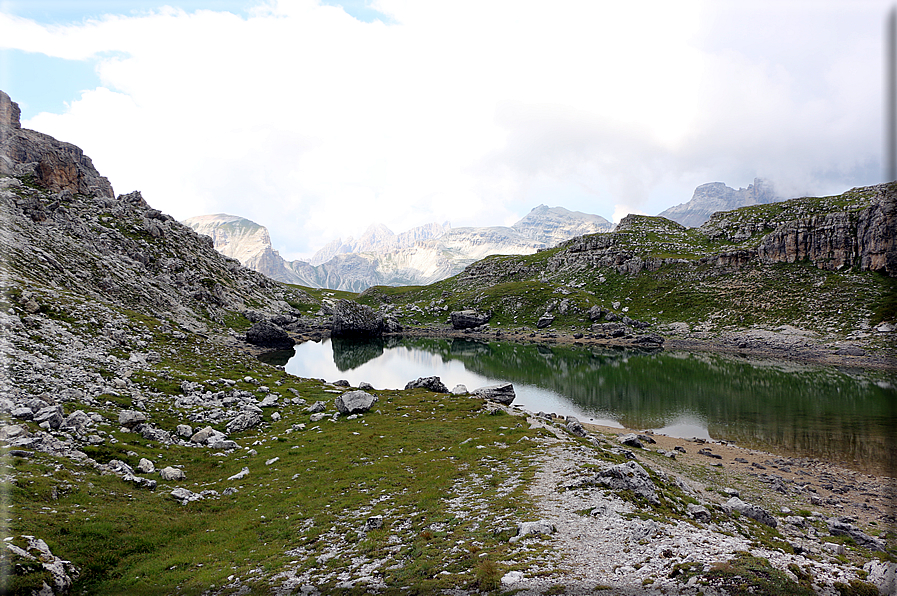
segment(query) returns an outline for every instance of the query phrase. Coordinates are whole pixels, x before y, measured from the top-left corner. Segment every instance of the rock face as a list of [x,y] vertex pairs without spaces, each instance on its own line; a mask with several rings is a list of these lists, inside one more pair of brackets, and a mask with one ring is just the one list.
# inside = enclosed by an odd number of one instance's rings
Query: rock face
[[333,316],[331,332],[333,337],[376,337],[382,335],[384,328],[384,321],[382,316],[369,307],[349,300],[340,300],[336,305]]
[[464,310],[462,311],[455,311],[450,314],[451,323],[454,329],[462,329],[478,327],[488,322],[490,318],[489,315],[473,310]]
[[691,201],[669,208],[658,215],[677,222],[686,227],[697,227],[709,220],[712,214],[719,211],[727,211],[745,206],[771,203],[784,200],[777,196],[770,182],[756,177],[754,183],[745,188],[733,189],[720,182],[704,184],[696,188]]
[[260,346],[274,348],[291,348],[296,342],[283,329],[267,319],[256,323],[246,332],[246,342]]
[[6,93],[0,91],[0,175],[33,175],[37,183],[54,192],[66,191],[100,197],[114,197],[113,189],[108,180],[97,172],[90,159],[77,146],[59,141],[45,134],[21,128],[19,108]]

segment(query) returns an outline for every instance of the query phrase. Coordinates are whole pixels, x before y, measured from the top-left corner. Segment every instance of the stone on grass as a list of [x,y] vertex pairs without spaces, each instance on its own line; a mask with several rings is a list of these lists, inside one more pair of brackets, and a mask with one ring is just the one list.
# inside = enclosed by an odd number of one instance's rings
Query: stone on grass
[[155,467],[154,463],[150,460],[145,458],[141,458],[137,466],[137,471],[144,474],[149,474],[155,472]]
[[533,522],[522,522],[517,524],[517,534],[510,538],[509,542],[516,542],[528,535],[532,534],[539,535],[550,535],[555,531],[555,527],[547,520],[541,520]]
[[181,487],[175,489],[170,493],[172,497],[183,505],[185,505],[189,502],[203,499],[202,495],[193,492]]
[[449,393],[448,389],[442,382],[439,376],[432,376],[428,377],[422,377],[413,381],[409,381],[405,386],[405,390],[408,390],[418,388],[423,388],[436,393]]
[[241,471],[229,477],[228,480],[241,480],[246,477],[249,473],[249,467],[242,467]]
[[451,393],[454,395],[464,395],[468,393],[468,390],[466,386],[462,384],[458,384],[451,389]]
[[262,416],[257,412],[249,410],[244,410],[233,419],[227,423],[226,429],[229,435],[230,434],[241,432],[258,425],[262,420]]
[[164,481],[175,481],[182,480],[186,479],[186,474],[180,469],[169,466],[169,467],[164,468],[160,471],[160,475]]
[[131,428],[139,424],[145,423],[147,419],[145,414],[141,412],[133,410],[123,410],[119,413],[119,417],[118,419],[119,425],[127,428]]
[[344,393],[335,399],[335,405],[340,414],[346,415],[367,412],[377,402],[377,398],[369,393],[359,390]]

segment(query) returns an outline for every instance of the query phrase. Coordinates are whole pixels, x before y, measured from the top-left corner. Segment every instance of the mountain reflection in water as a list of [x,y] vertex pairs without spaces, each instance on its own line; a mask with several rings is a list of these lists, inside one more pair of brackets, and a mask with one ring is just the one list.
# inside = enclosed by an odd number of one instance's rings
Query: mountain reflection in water
[[844,462],[862,469],[893,473],[897,465],[894,434],[897,427],[897,380],[893,374],[853,371],[768,360],[751,360],[709,353],[653,352],[431,338],[390,338],[373,341],[330,340],[299,345],[285,366],[289,373],[304,377],[349,380],[353,386],[364,380],[379,388],[402,388],[407,381],[437,374],[449,388],[460,382],[471,388],[503,381],[513,382],[518,397],[515,403],[530,410],[574,415],[585,421],[637,429],[653,429],[684,438],[701,436],[732,441],[742,446]]

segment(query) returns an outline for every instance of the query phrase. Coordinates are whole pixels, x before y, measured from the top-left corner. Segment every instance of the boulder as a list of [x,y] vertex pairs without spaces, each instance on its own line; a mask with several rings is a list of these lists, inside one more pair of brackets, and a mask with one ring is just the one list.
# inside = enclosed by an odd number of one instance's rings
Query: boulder
[[131,475],[126,475],[122,477],[122,481],[128,482],[133,484],[139,488],[144,488],[151,491],[155,490],[157,486],[157,481],[152,479],[148,479],[143,477]]
[[119,413],[119,417],[118,419],[119,425],[128,428],[132,428],[137,425],[145,423],[147,419],[145,414],[141,412],[133,410],[123,410]]
[[46,422],[52,429],[58,429],[64,420],[62,410],[59,406],[49,406],[40,410],[34,415],[33,420],[35,423],[39,424]]
[[589,319],[594,322],[604,317],[607,311],[597,306],[592,306],[588,312]]
[[760,507],[746,503],[737,497],[732,496],[723,506],[731,511],[735,511],[758,522],[769,526],[773,528],[777,526],[777,520],[768,512]]
[[413,381],[409,381],[405,386],[405,390],[408,390],[416,388],[423,388],[436,393],[449,393],[448,389],[442,382],[439,376],[433,376],[429,377],[422,377]]
[[182,480],[186,479],[186,475],[181,469],[172,467],[168,467],[164,468],[160,471],[160,475],[163,480],[170,481],[175,481]]
[[637,462],[630,461],[625,463],[616,465],[597,474],[594,480],[597,483],[615,490],[630,490],[636,495],[658,506],[660,502],[656,494],[656,488],[648,473]]
[[689,503],[687,507],[688,514],[697,521],[705,523],[709,523],[711,520],[711,516],[708,510],[704,507],[700,505]]
[[567,431],[576,436],[582,437],[586,437],[588,434],[580,422],[576,419],[572,417],[568,417],[568,422],[566,426]]
[[358,390],[343,393],[335,399],[335,405],[340,414],[346,415],[366,412],[378,401],[376,397],[364,391]]
[[143,474],[149,474],[155,472],[155,467],[154,463],[150,460],[145,458],[141,458],[139,462],[137,467],[137,471]]
[[553,316],[548,314],[544,314],[538,319],[537,324],[537,328],[542,329],[548,327],[553,324],[554,320]]
[[490,316],[471,309],[451,312],[450,316],[451,324],[454,329],[463,329],[479,327],[489,321]]
[[462,384],[458,384],[450,390],[453,395],[463,395],[468,393],[468,390],[466,386]]
[[180,487],[173,490],[170,494],[174,499],[179,501],[182,505],[186,505],[188,502],[202,500],[202,495],[198,494],[181,487]]
[[643,445],[638,436],[634,433],[628,433],[618,437],[618,441],[622,444],[627,446],[639,448],[643,448]]
[[228,434],[238,433],[244,431],[257,425],[262,421],[262,416],[260,413],[250,410],[244,410],[233,419],[227,423],[226,429]]
[[500,403],[504,405],[508,405],[512,403],[516,396],[512,383],[503,383],[494,385],[486,386],[473,390],[471,395],[491,400]]
[[67,431],[79,433],[85,430],[89,426],[93,424],[93,420],[82,410],[76,410],[62,421],[59,429],[63,431]]
[[380,337],[384,330],[384,321],[382,316],[369,307],[349,300],[342,299],[337,302],[334,309],[331,328],[331,337]]
[[295,341],[282,328],[270,321],[266,320],[262,320],[254,324],[246,333],[246,341],[254,345],[271,348],[289,348],[295,345]]
[[190,438],[193,433],[191,425],[181,424],[176,426],[176,433],[179,437],[186,438]]
[[533,522],[523,522],[517,524],[517,534],[509,539],[510,542],[516,542],[528,535],[532,534],[539,535],[549,535],[555,532],[555,527],[548,520],[541,520]]

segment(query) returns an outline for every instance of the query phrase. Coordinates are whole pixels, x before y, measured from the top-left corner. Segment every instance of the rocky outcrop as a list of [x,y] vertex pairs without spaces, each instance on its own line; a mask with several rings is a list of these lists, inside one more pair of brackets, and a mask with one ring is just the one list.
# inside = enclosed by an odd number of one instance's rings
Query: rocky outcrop
[[897,276],[897,186],[893,183],[883,187],[881,195],[875,199],[870,207],[862,212],[856,225],[859,260],[861,269],[881,272],[893,277]]
[[66,191],[100,197],[114,197],[112,186],[107,179],[99,174],[90,160],[78,146],[59,141],[45,134],[21,128],[19,106],[5,93],[0,90],[0,175],[33,176],[35,182],[53,192]]
[[384,328],[384,321],[383,316],[367,306],[348,300],[339,300],[334,309],[331,331],[332,337],[376,337],[382,335]]

